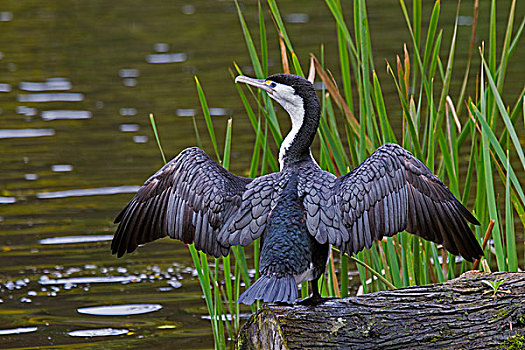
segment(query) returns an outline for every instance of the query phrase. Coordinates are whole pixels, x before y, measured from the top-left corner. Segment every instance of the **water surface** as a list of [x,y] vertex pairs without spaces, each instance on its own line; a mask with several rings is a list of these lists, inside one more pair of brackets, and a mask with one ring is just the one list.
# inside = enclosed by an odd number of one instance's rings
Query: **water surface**
[[[139,248],[137,252],[118,259],[110,254],[109,241],[115,229],[114,218],[146,178],[162,165],[147,116],[154,112],[166,153],[172,157],[185,147],[196,145],[191,117],[195,115],[206,150],[210,149],[194,84],[194,74],[198,76],[205,90],[218,137],[222,143],[227,118],[233,117],[232,171],[247,175],[252,150],[253,134],[228,71],[234,60],[250,75],[251,70],[234,5],[232,1],[136,1],[132,4],[95,0],[70,2],[65,0],[33,1],[4,0],[0,6],[0,237],[0,340],[5,348],[81,348],[201,349],[214,347],[209,320],[189,254],[184,244],[167,239]],[[325,45],[326,63],[337,77],[337,55],[334,24],[326,7],[321,1],[304,0],[300,2],[288,0],[278,2],[300,60],[306,65],[310,51],[319,55],[321,42]],[[402,54],[402,43],[409,40],[397,1],[368,1],[375,59],[389,113],[395,121],[400,111],[393,86],[385,70],[385,58],[394,63],[396,54]],[[510,91],[520,92],[525,79],[521,65],[510,62],[506,83]],[[271,72],[280,72],[278,46],[271,20],[267,16]],[[443,3],[441,26],[445,28],[443,47],[448,47],[456,4]],[[467,44],[470,34],[469,18],[472,4],[465,4],[458,42]],[[256,2],[240,2],[253,34],[257,33]],[[466,45],[458,45],[457,82],[462,78]],[[487,21],[481,20],[479,30],[480,38],[486,34]],[[499,14],[504,14],[509,1],[498,1]],[[487,2],[482,2],[480,12],[488,17]],[[283,112],[278,112],[285,128],[289,125]],[[523,44],[514,57],[524,56]],[[451,91],[458,91],[460,83],[454,83]],[[507,18],[500,15],[499,22],[503,26]],[[431,9],[425,2],[424,10],[427,15]]]

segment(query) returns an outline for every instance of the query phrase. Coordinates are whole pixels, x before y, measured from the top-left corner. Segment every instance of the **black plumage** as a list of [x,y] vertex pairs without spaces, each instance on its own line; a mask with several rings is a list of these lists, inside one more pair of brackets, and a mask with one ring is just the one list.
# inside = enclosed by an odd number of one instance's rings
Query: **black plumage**
[[313,297],[308,301],[315,302],[320,300],[316,282],[324,272],[330,245],[336,246],[343,252],[352,254],[371,247],[372,242],[405,230],[433,242],[442,244],[450,253],[462,255],[468,262],[480,258],[483,253],[467,222],[480,225],[475,218],[428,168],[408,151],[395,144],[385,144],[372,153],[364,162],[347,174],[338,178],[318,167],[311,155],[310,146],[317,131],[320,115],[320,104],[312,84],[302,77],[280,74],[261,80],[240,76],[237,80],[263,89],[289,113],[292,121],[292,129],[281,145],[280,158],[281,171],[252,179],[241,177],[228,172],[198,148],[187,148],[149,178],[115,220],[119,225],[112,243],[112,252],[119,256],[135,250],[138,245],[166,236],[194,244],[197,249],[216,257],[228,254],[230,245],[246,246],[258,238],[262,238],[260,267],[261,277],[240,297],[239,302],[250,303],[257,299],[269,302],[293,302],[297,296],[296,283],[307,280],[312,281]]

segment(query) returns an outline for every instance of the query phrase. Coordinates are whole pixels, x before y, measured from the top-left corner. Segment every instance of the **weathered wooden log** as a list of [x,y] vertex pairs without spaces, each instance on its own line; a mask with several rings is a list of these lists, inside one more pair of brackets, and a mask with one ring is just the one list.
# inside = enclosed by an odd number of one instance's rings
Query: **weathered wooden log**
[[[483,349],[492,348],[525,349],[525,273],[485,273],[469,272],[453,280],[441,284],[413,287],[341,299],[333,299],[315,307],[267,305],[253,315],[242,328],[239,337],[239,349],[246,349]],[[505,280],[495,291],[483,281],[493,282]]]

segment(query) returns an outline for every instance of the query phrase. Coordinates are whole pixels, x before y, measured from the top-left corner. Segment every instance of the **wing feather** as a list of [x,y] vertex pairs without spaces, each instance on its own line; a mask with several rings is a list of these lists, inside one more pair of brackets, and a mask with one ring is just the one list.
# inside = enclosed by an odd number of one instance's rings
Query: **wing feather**
[[201,149],[195,147],[184,150],[147,180],[127,206],[120,213],[114,221],[119,224],[112,242],[112,252],[120,256],[133,251],[140,245],[168,235],[185,243],[194,243],[197,249],[214,256],[227,255],[229,248],[228,240],[219,240],[219,234],[225,225],[230,222],[240,205],[240,200],[247,186],[253,180],[232,174],[215,162]]
[[340,247],[348,253],[355,253],[371,245],[371,240],[393,235],[404,230],[437,243],[442,243],[449,252],[462,255],[466,259],[470,261],[481,257],[483,253],[480,246],[467,223],[480,225],[473,215],[457,200],[443,183],[422,163],[409,152],[394,144],[386,144],[379,148],[366,160],[351,172],[337,179],[333,190],[342,225],[352,234]]

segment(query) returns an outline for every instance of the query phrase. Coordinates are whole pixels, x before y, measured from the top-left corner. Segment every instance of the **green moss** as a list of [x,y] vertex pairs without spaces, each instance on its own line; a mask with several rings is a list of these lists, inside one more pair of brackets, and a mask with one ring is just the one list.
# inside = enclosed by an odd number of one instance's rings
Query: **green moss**
[[508,310],[506,309],[504,309],[499,312],[491,316],[492,320],[496,320],[501,319],[507,317],[508,313]]
[[525,337],[517,333],[514,335],[509,337],[505,340],[502,348],[508,350],[519,350],[523,349],[523,345],[525,341]]

